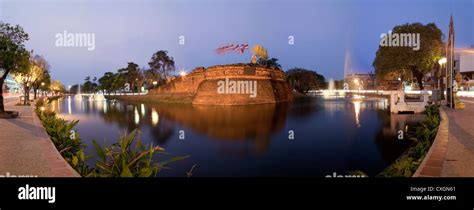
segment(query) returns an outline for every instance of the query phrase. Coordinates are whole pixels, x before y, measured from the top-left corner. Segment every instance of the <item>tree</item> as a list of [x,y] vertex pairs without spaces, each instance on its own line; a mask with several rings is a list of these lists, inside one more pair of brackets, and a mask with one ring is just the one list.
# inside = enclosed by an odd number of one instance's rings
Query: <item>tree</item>
[[51,90],[54,94],[61,93],[65,92],[65,86],[58,80],[52,80],[50,88]]
[[130,85],[132,92],[135,92],[135,89],[139,89],[141,87],[138,87],[141,83],[142,78],[139,66],[133,62],[129,62],[126,68],[125,69],[125,76],[126,80]]
[[264,59],[259,58],[257,62],[257,64],[265,66],[268,68],[274,68],[281,69],[281,65],[278,63],[278,59],[277,58],[273,58],[266,60],[262,60]]
[[24,93],[25,98],[24,103],[24,105],[28,104],[29,96],[29,94],[34,82],[38,81],[39,79],[43,77],[44,71],[37,65],[35,63],[34,59],[30,59],[30,65],[23,71],[18,71],[13,73],[13,77],[18,84],[22,86]]
[[99,88],[105,92],[103,93],[109,93],[114,90],[112,88],[114,77],[114,73],[110,72],[105,72],[103,76],[98,79],[99,84]]
[[119,72],[115,74],[114,75],[112,83],[112,90],[114,91],[121,90],[123,89],[126,82],[126,79],[123,73],[120,73],[121,70],[119,70]]
[[3,92],[3,88],[4,82],[9,74],[28,70],[29,60],[29,52],[25,48],[23,43],[28,40],[28,35],[19,25],[13,26],[7,23],[0,22],[0,113],[5,112],[4,107]]
[[421,90],[423,90],[423,85],[422,81],[425,74],[432,70],[437,61],[442,57],[442,39],[443,35],[441,31],[433,22],[426,25],[419,23],[413,23],[411,24],[406,24],[395,26],[392,31],[393,34],[420,34],[420,47],[417,51],[410,47],[397,47],[379,46],[373,65],[378,79],[382,80],[384,76],[390,73],[398,72],[401,77],[406,77],[402,74],[412,73],[410,74],[415,77]]
[[148,70],[144,69],[142,70],[145,84],[149,87],[147,88],[150,89],[154,87],[155,85],[159,85],[157,86],[164,84],[164,81],[160,75],[155,73],[153,70],[149,69]]
[[175,70],[175,63],[172,57],[167,56],[167,51],[160,50],[153,54],[153,55],[149,63],[148,63],[152,72],[155,74],[161,75],[166,81],[168,79],[168,75]]
[[39,73],[38,77],[32,82],[32,86],[34,94],[34,99],[38,98],[37,97],[37,92],[40,87],[48,85],[49,87],[50,80],[49,69],[49,65],[48,63],[43,56],[37,55],[35,55],[31,61],[31,68],[36,68]]
[[97,79],[98,78],[94,77],[91,82],[91,76],[87,76],[83,85],[82,86],[82,91],[85,92],[89,93],[93,93],[98,91],[98,84],[96,83]]
[[287,77],[287,79],[289,82],[292,89],[296,90],[304,94],[306,94],[309,90],[326,88],[325,87],[326,82],[325,77],[321,75],[314,71],[302,68],[291,68],[293,69],[289,69],[286,73]]

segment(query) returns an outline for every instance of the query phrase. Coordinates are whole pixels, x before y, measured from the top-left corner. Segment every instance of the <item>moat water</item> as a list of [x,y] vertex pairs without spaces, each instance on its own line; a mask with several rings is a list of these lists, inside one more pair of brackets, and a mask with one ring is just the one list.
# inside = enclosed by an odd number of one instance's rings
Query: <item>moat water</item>
[[[52,103],[52,108],[67,120],[80,120],[76,128],[87,147],[86,154],[95,155],[92,140],[110,145],[117,142],[120,136],[137,128],[141,130],[141,138],[144,143],[158,145],[166,149],[169,155],[159,155],[157,159],[165,159],[172,156],[191,155],[187,159],[172,163],[169,168],[160,172],[158,176],[185,177],[187,172],[194,166],[193,176],[204,177],[312,176],[317,177],[336,174],[346,174],[351,171],[360,170],[371,176],[378,174],[404,152],[411,143],[405,136],[402,140],[398,139],[398,130],[409,131],[422,119],[423,115],[394,115],[387,111],[389,103],[386,99],[357,97],[326,98],[319,96],[297,99],[289,103],[242,106],[204,106],[169,104],[150,104],[111,100],[94,101],[85,96],[80,100],[74,100],[74,96],[67,96]],[[87,162],[92,165],[96,159],[93,157]]]

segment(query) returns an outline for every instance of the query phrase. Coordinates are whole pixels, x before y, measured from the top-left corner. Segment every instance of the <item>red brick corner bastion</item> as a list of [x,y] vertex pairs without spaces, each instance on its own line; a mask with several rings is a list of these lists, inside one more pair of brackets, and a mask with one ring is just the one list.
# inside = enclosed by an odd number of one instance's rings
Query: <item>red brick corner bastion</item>
[[[185,76],[181,76],[174,79],[167,84],[159,88],[150,91],[145,97],[152,98],[173,95],[180,96],[189,96],[193,104],[214,105],[237,105],[274,103],[288,101],[292,100],[292,93],[286,81],[285,73],[279,69],[267,68],[259,66],[249,65],[241,64],[243,65],[233,65],[215,66],[207,68],[201,67],[196,68],[189,74]],[[248,84],[252,85],[255,94],[249,94],[248,92],[234,93],[222,93],[218,91],[222,84],[227,81],[234,81],[240,85],[238,87],[249,88]]]

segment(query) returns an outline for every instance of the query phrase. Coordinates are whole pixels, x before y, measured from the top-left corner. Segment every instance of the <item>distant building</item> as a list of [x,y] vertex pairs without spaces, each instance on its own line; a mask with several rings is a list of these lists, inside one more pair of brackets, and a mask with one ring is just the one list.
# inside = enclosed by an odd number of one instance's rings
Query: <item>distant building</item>
[[371,73],[353,73],[346,75],[345,82],[349,85],[349,89],[354,90],[368,90],[375,89],[375,74]]
[[3,93],[19,93],[21,90],[21,88],[17,83],[11,76],[7,76],[7,77],[3,85]]
[[454,56],[454,68],[456,71],[461,73],[462,79],[462,87],[464,88],[473,90],[474,86],[474,45],[470,47],[472,48],[461,48],[455,49]]

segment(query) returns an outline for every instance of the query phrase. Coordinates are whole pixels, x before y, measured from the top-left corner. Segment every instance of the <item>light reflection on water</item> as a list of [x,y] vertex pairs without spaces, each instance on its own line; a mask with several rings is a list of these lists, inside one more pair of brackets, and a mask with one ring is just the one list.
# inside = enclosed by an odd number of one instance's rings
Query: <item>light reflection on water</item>
[[[88,145],[86,154],[94,154],[92,139],[109,144],[115,143],[124,132],[139,128],[143,142],[163,146],[168,153],[175,155],[191,155],[191,158],[173,164],[170,170],[163,171],[160,175],[185,177],[186,172],[195,164],[199,165],[193,170],[194,176],[324,176],[335,172],[342,174],[354,170],[361,170],[371,175],[377,174],[400,155],[407,147],[410,142],[406,140],[397,140],[397,131],[412,127],[421,119],[422,115],[391,115],[387,110],[388,100],[360,97],[348,98],[344,97],[326,98],[311,97],[297,99],[291,103],[244,106],[199,106],[176,104],[148,104],[117,101],[93,101],[84,96],[82,100],[74,100],[74,97],[67,97],[53,102],[51,108],[56,110],[63,117],[69,120],[80,120],[77,129],[83,141]],[[295,139],[289,141],[288,136],[290,130],[294,131]],[[179,130],[185,131],[185,140],[179,139]],[[92,158],[89,163],[94,163]]]

